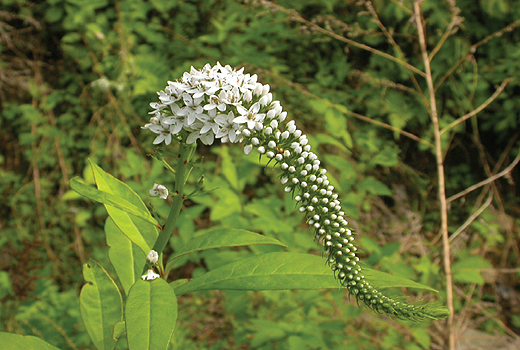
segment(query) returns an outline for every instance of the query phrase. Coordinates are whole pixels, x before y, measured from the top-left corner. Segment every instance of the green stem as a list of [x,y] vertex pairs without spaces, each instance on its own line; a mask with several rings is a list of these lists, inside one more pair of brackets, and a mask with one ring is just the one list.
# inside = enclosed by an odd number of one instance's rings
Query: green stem
[[[174,192],[175,196],[165,226],[160,232],[158,237],[152,249],[156,251],[161,256],[172,234],[183,203],[185,199],[184,188],[188,176],[191,170],[190,167],[189,162],[196,148],[196,144],[191,145],[187,145],[181,142],[180,146],[176,169],[175,190]],[[146,265],[144,273],[146,273]]]

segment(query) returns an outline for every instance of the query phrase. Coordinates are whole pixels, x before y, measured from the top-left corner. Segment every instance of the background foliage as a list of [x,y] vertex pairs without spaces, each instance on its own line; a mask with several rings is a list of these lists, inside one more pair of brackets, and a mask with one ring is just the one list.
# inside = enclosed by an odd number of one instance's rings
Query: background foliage
[[[415,85],[407,71],[394,62],[325,34],[313,24],[397,57],[406,57],[408,63],[423,69],[415,28],[406,9],[410,1],[374,1],[370,3],[334,0],[277,1],[280,8],[228,0],[182,1],[130,0],[56,0],[41,2],[6,0],[0,7],[1,194],[0,285],[1,330],[38,336],[63,349],[91,348],[79,316],[78,293],[83,281],[80,266],[91,258],[108,267],[107,250],[102,234],[106,213],[102,206],[82,200],[68,190],[68,179],[79,174],[92,181],[86,169],[87,156],[143,195],[157,182],[167,184],[171,176],[147,155],[152,152],[150,135],[140,132],[156,92],[190,68],[218,61],[258,74],[262,83],[270,83],[275,96],[311,139],[330,172],[353,225],[362,236],[361,243],[368,265],[423,282],[443,291],[442,250],[437,238],[439,226],[435,157],[427,147],[395,130],[411,132],[430,144],[433,136],[423,99],[410,90],[427,87],[420,79]],[[348,302],[343,292],[302,291],[298,292],[208,292],[179,298],[179,323],[173,348],[188,349],[416,349],[443,348],[444,325],[411,324],[379,318]],[[489,198],[485,211],[452,241],[456,322],[461,331],[467,328],[516,338],[520,327],[518,257],[519,172],[515,170],[481,191],[472,192],[450,203],[450,233]],[[195,182],[204,173],[207,188],[216,190],[188,201],[169,251],[212,226],[243,228],[277,238],[297,252],[320,251],[289,199],[284,197],[274,172],[250,157],[245,159],[239,147],[198,147],[204,160],[191,178]],[[474,1],[462,0],[457,2],[459,21],[431,63],[439,101],[441,128],[483,104],[506,78],[515,78],[520,68],[519,0]],[[504,169],[519,151],[519,81],[513,80],[487,109],[458,126],[445,140],[448,197]],[[282,248],[261,246],[244,249],[210,251],[180,260],[171,273],[170,279],[191,277],[252,253]],[[423,1],[429,50],[434,48],[450,25],[455,1]],[[161,218],[166,216],[168,207],[157,199],[148,200]],[[385,29],[392,33],[397,45],[390,44]],[[393,127],[393,131],[369,121]]]

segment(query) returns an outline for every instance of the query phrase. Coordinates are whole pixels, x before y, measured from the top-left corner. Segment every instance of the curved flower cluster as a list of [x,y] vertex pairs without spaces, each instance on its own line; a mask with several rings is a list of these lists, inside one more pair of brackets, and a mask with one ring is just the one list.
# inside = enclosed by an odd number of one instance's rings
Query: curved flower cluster
[[296,126],[294,121],[283,124],[287,115],[277,101],[272,101],[269,85],[258,84],[256,75],[243,74],[243,69],[237,71],[218,63],[212,67],[207,65],[201,70],[191,69],[190,73],[185,73],[180,82],[169,82],[164,91],[158,92],[161,103],[151,103],[153,118],[143,127],[157,134],[154,144],[164,142],[169,144],[173,135],[179,134],[183,130],[187,133],[186,142],[192,143],[199,139],[206,144],[212,144],[215,138],[219,138],[224,142],[244,142],[244,152],[249,155],[253,150],[275,162],[282,169],[280,180],[287,192],[292,192],[300,211],[306,215],[308,224],[314,229],[317,240],[323,244],[328,258],[328,262],[342,286],[347,288],[355,297],[377,312],[408,319],[439,319],[448,316],[439,309],[395,300],[384,295],[373,287],[365,278],[356,255],[357,248],[353,244],[355,235],[349,228],[339,200],[316,154],[312,152],[306,136]]

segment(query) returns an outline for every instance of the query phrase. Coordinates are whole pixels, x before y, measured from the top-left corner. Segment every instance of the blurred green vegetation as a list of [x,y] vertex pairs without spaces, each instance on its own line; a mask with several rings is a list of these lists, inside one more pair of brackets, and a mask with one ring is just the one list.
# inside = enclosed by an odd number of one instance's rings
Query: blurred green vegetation
[[[91,349],[79,315],[78,294],[83,283],[81,264],[93,259],[109,267],[103,232],[106,213],[102,206],[82,199],[69,190],[68,180],[77,174],[92,182],[86,163],[87,156],[144,197],[154,182],[168,184],[172,176],[148,155],[153,152],[150,135],[140,132],[156,92],[191,68],[218,61],[256,73],[309,137],[329,172],[351,222],[360,234],[367,265],[416,280],[440,290],[440,299],[445,299],[441,244],[437,238],[439,223],[435,156],[427,145],[433,143],[433,133],[424,100],[425,80],[392,61],[327,34],[326,30],[394,56],[423,69],[414,22],[410,20],[411,1],[278,0],[278,7],[266,2],[219,0],[188,1],[126,0],[51,0],[47,1],[3,0],[0,6],[0,165],[0,189],[3,199],[0,208],[0,330],[37,336],[63,349]],[[346,300],[344,292],[303,291],[299,292],[206,292],[179,298],[179,320],[173,349],[424,349],[443,348],[444,326],[392,321],[364,311]],[[518,300],[520,289],[518,266],[519,171],[515,170],[504,177],[450,203],[450,233],[454,233],[490,196],[483,214],[452,240],[456,322],[487,332],[511,335],[520,331]],[[507,78],[516,78],[520,69],[520,0],[461,0],[453,7],[454,1],[423,1],[429,51],[443,43],[431,63],[442,128],[484,103]],[[225,145],[197,149],[203,161],[193,174],[189,186],[194,188],[200,175],[205,175],[206,188],[216,190],[188,201],[170,245],[170,252],[201,230],[216,226],[247,229],[277,238],[296,251],[320,253],[320,249],[276,179],[275,171],[242,154],[241,148]],[[520,117],[519,82],[514,79],[486,109],[445,134],[447,189],[449,197],[507,167],[519,151]],[[180,259],[169,278],[188,278],[244,256],[277,248],[260,246],[249,249],[215,250]],[[169,207],[159,200],[149,198],[149,203],[163,220]],[[423,142],[407,138],[400,130],[417,135]],[[443,33],[454,32],[444,41]]]

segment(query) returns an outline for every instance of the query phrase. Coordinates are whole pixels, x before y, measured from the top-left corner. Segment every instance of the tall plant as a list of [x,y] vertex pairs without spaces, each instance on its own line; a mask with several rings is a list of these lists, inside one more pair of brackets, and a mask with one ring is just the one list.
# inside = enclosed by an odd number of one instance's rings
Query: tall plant
[[[269,86],[258,83],[256,75],[244,74],[244,70],[218,64],[188,71],[177,81],[170,81],[165,89],[159,92],[159,102],[152,103],[152,118],[143,128],[157,135],[153,143],[164,147],[157,156],[175,176],[174,190],[169,191],[166,185],[155,184],[149,193],[165,199],[173,195],[173,203],[164,226],[151,215],[140,197],[125,184],[114,178],[91,162],[91,167],[98,189],[85,185],[77,178],[70,180],[71,187],[80,194],[104,204],[109,214],[105,227],[109,256],[122,290],[102,266],[93,261],[84,265],[84,276],[88,283],[83,287],[80,298],[81,314],[90,337],[97,349],[113,349],[125,332],[129,349],[167,349],[174,333],[178,310],[176,296],[198,291],[218,289],[261,290],[343,288],[373,310],[394,317],[418,321],[443,319],[449,315],[449,311],[438,303],[410,303],[401,298],[389,297],[380,291],[385,288],[401,286],[431,289],[414,282],[382,273],[360,266],[355,243],[355,233],[350,229],[337,194],[306,137],[293,121],[286,122],[287,115],[278,101],[274,100]],[[323,245],[327,261],[333,272],[328,270],[319,256],[287,252],[265,253],[230,263],[191,280],[178,280],[167,283],[169,269],[179,257],[198,251],[216,248],[252,245],[285,245],[280,241],[247,231],[234,229],[217,229],[196,237],[182,247],[177,247],[165,265],[163,252],[171,236],[185,200],[203,190],[203,181],[189,194],[185,187],[193,166],[197,140],[211,146],[216,139],[232,143],[243,143],[245,154],[255,153],[280,167],[280,180],[286,192],[292,193],[296,205],[314,232],[317,241]],[[18,346],[31,346],[44,342],[32,337],[24,337],[3,333],[1,339]],[[173,167],[164,161],[165,147],[178,146],[177,164]]]

